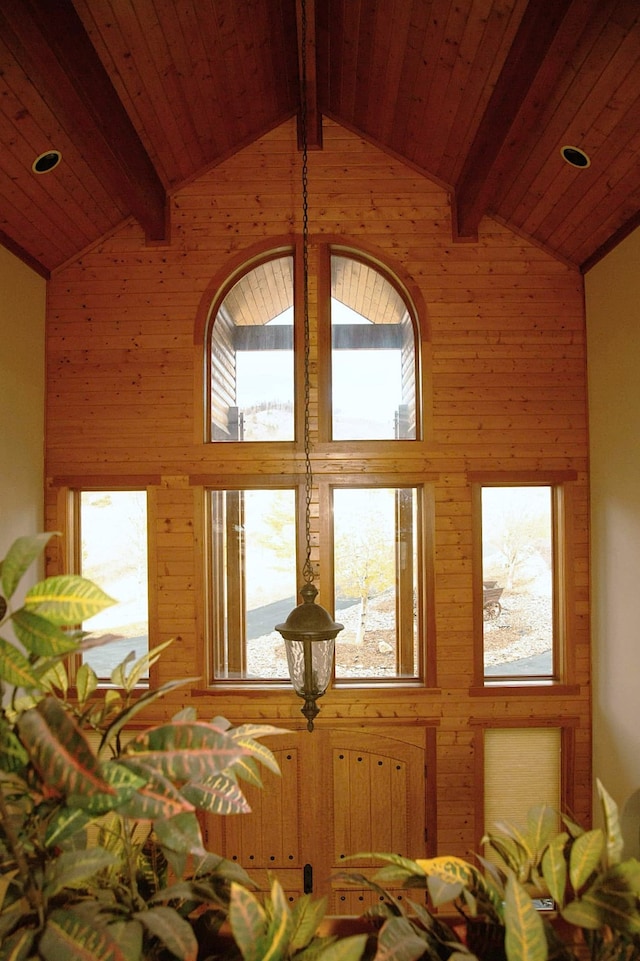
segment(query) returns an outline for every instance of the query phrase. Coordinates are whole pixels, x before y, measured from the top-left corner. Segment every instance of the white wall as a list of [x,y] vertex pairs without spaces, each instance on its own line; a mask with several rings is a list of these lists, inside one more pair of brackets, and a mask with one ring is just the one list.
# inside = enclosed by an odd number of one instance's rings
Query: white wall
[[587,319],[591,463],[592,602],[594,749],[594,772],[622,808],[632,791],[640,787],[640,230],[634,232],[585,276]]
[[46,281],[0,245],[0,558],[4,557],[7,549],[16,537],[43,531],[43,474],[44,427],[45,329]]

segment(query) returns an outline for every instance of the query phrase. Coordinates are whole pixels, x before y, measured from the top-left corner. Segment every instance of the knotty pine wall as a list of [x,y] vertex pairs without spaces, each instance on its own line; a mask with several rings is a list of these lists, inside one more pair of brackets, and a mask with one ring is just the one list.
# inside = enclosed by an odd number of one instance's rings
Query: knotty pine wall
[[[435,606],[437,686],[415,691],[330,691],[323,700],[320,723],[370,725],[383,718],[408,726],[425,721],[437,729],[435,785],[439,850],[466,853],[478,840],[481,785],[480,730],[484,724],[565,724],[572,732],[564,770],[566,794],[578,819],[589,821],[591,797],[587,430],[583,288],[581,275],[495,222],[483,220],[477,243],[453,244],[448,199],[443,189],[338,125],[324,121],[324,150],[309,152],[310,238],[338,238],[377,254],[402,277],[423,304],[422,324],[432,343],[431,423],[427,441],[416,443],[400,465],[396,450],[380,456],[380,471],[400,468],[432,479],[435,493]],[[66,491],[79,487],[149,486],[151,643],[177,637],[153,680],[195,675],[203,668],[202,483],[223,478],[235,469],[229,452],[202,442],[202,340],[205,308],[223,277],[260,243],[301,232],[300,163],[293,120],[178,191],[171,201],[171,244],[149,247],[133,222],[55,273],[50,282],[47,323],[47,528],[67,532]],[[572,476],[569,605],[571,683],[560,688],[480,689],[473,688],[472,549],[471,477],[488,471],[562,473]],[[182,704],[195,702],[204,715],[227,714],[233,721],[267,718],[298,726],[300,701],[290,693],[213,694],[200,687],[183,691],[157,711],[166,717]],[[286,465],[275,456],[254,467],[256,474],[278,475]],[[63,567],[64,544],[49,553],[50,572]]]

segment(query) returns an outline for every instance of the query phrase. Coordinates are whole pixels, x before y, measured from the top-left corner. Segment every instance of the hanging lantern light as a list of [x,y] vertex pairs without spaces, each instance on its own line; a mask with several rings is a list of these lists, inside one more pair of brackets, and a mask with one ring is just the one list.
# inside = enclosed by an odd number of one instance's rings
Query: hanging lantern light
[[310,525],[311,495],[313,483],[310,454],[310,365],[308,229],[308,163],[306,81],[306,2],[301,0],[301,121],[303,218],[302,241],[303,273],[304,369],[304,440],[305,462],[305,526],[306,556],[303,568],[304,586],[299,590],[304,602],[292,610],[286,621],[274,627],[284,639],[290,677],[295,691],[305,701],[301,711],[307,719],[307,729],[312,732],[315,718],[319,712],[317,701],[326,691],[331,679],[336,635],[343,629],[343,625],[335,621],[327,611],[315,602],[318,593],[313,583],[313,568],[311,562],[311,538]]

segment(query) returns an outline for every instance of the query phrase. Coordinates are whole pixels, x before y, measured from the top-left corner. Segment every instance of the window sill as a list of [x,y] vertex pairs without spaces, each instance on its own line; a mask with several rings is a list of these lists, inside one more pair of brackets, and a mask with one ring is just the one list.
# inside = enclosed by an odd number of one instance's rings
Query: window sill
[[491,697],[497,695],[502,696],[506,695],[515,696],[539,696],[543,695],[560,696],[578,696],[581,692],[581,685],[563,683],[552,680],[537,679],[516,681],[510,680],[493,680],[480,686],[476,685],[469,688],[469,695],[473,697]]

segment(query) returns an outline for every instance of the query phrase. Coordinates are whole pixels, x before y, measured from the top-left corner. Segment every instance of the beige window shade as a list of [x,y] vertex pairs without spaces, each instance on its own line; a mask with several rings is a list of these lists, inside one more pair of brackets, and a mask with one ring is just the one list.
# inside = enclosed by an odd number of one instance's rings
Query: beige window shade
[[525,824],[528,810],[535,805],[547,803],[559,810],[561,805],[561,728],[528,728],[487,728],[484,733],[484,831],[492,830],[497,822],[507,820],[517,824]]

